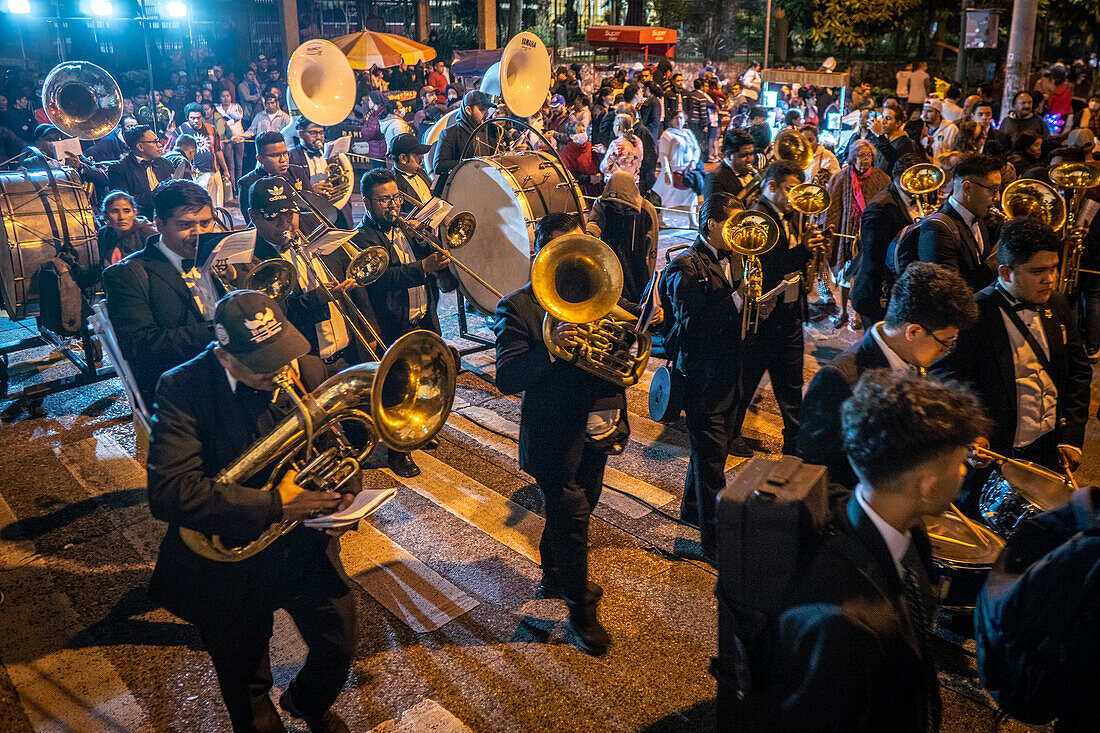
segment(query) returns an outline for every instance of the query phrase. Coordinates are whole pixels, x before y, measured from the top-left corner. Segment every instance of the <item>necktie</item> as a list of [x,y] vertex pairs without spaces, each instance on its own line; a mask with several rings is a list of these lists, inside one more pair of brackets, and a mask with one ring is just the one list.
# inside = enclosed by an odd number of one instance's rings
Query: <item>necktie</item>
[[935,667],[931,657],[931,626],[922,597],[918,570],[920,562],[914,546],[911,541],[908,549],[902,560],[904,572],[903,582],[908,616],[916,638],[921,659],[921,670],[923,685],[922,705],[924,721],[924,729],[930,733],[936,729],[936,712],[934,704],[938,683]]

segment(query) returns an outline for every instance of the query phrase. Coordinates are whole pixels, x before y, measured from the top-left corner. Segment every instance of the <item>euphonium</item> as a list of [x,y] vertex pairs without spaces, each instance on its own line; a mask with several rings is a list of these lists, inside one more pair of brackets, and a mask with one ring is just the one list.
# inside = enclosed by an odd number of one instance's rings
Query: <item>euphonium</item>
[[794,162],[804,171],[811,166],[813,153],[804,137],[798,132],[792,129],[784,129],[778,133],[772,145],[772,149],[777,159]]
[[[404,335],[387,350],[379,362],[354,365],[332,376],[309,395],[298,396],[288,371],[279,377],[280,388],[288,389],[298,407],[252,445],[214,479],[221,484],[240,484],[268,467],[271,474],[261,490],[272,490],[287,469],[299,470],[294,482],[305,489],[338,490],[348,484],[361,470],[379,440],[399,451],[413,451],[431,440],[442,427],[451,409],[455,392],[456,366],[450,348],[436,334],[421,329]],[[190,549],[206,559],[225,562],[239,561],[253,556],[299,524],[295,521],[283,521],[270,525],[258,538],[240,547],[226,546],[221,538],[180,527],[181,539]],[[339,423],[351,421],[363,426],[369,436],[367,444],[359,448],[350,445],[339,430]],[[322,450],[314,446],[314,440],[322,435],[329,437],[334,445]]]
[[[559,237],[546,244],[534,259],[531,272],[532,289],[539,304],[547,311],[543,324],[543,336],[547,349],[557,358],[573,362],[579,367],[616,385],[628,387],[637,383],[647,364],[651,349],[651,339],[648,333],[639,333],[636,329],[636,318],[617,305],[623,286],[622,267],[613,251],[605,243],[591,236],[576,234]],[[577,343],[572,350],[561,349],[551,340],[551,331],[562,321],[577,324]]]
[[1001,194],[1000,205],[991,207],[990,214],[1001,218],[1008,219],[1022,216],[1032,218],[1050,227],[1055,231],[1061,229],[1066,220],[1066,207],[1064,199],[1052,186],[1035,179],[1018,179],[1007,186]]
[[742,321],[741,338],[756,332],[759,321],[759,302],[762,295],[763,277],[761,265],[758,257],[772,249],[778,241],[779,233],[778,223],[763,211],[738,211],[723,223],[722,238],[727,248],[743,257],[743,270],[740,289],[742,300]]
[[1080,272],[1096,274],[1089,270],[1082,270],[1081,263],[1086,247],[1086,233],[1075,226],[1080,209],[1085,190],[1093,187],[1100,183],[1100,164],[1093,162],[1069,162],[1057,166],[1050,170],[1048,175],[1054,184],[1065,191],[1067,200],[1065,228],[1063,232],[1064,246],[1060,267],[1058,290],[1066,295],[1077,291]]

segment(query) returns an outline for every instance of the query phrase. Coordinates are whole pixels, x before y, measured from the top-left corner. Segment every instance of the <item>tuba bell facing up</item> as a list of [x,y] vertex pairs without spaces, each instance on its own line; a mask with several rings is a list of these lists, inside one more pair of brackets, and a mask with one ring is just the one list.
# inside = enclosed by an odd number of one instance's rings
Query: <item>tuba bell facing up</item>
[[[271,491],[288,468],[300,471],[294,481],[303,488],[338,490],[358,474],[379,440],[397,450],[412,451],[434,438],[449,416],[455,393],[456,363],[450,348],[436,334],[421,329],[404,335],[386,351],[379,362],[354,365],[331,377],[309,395],[297,395],[290,379],[282,379],[279,386],[289,390],[299,406],[218,474],[217,482],[238,485],[269,467],[271,476],[262,488]],[[282,521],[269,526],[258,538],[243,546],[226,546],[219,536],[208,536],[188,528],[179,528],[182,540],[193,551],[207,559],[230,563],[251,557],[297,526],[297,522]],[[369,438],[363,446],[350,446],[339,427],[343,421],[361,424]],[[326,447],[314,446],[315,439],[323,435],[333,444]]]
[[[550,353],[616,385],[627,387],[637,383],[648,362],[651,349],[651,336],[635,330],[636,318],[617,305],[623,286],[622,267],[613,251],[599,239],[586,235],[563,235],[545,245],[532,263],[531,278],[533,292],[540,305],[547,311],[543,324],[543,339]],[[572,350],[560,349],[550,338],[552,330],[562,321],[577,324],[577,343]]]

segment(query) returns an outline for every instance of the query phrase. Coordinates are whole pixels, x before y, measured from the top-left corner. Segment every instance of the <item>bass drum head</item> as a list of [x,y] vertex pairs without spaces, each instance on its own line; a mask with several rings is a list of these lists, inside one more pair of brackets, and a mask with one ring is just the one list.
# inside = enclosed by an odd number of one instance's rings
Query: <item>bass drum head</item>
[[98,261],[97,228],[83,183],[69,168],[51,171],[57,187],[55,196],[48,171],[24,171],[0,174],[0,217],[4,221],[0,233],[0,270],[4,307],[14,321],[39,314],[38,273],[42,265],[57,256],[64,243],[71,244],[76,253],[79,266],[83,269]]
[[[539,152],[528,152],[487,158],[466,159],[454,169],[448,179],[443,197],[457,211],[468,211],[476,217],[476,230],[470,241],[455,253],[456,257],[505,296],[528,283],[533,253],[534,232],[537,221],[550,212],[578,212],[582,205],[581,195],[574,180],[551,155]],[[459,268],[452,268],[464,296],[482,313],[493,314],[499,299]]]
[[678,419],[682,411],[684,399],[684,376],[668,366],[662,366],[654,372],[649,391],[649,412],[652,420],[663,423],[671,423]]

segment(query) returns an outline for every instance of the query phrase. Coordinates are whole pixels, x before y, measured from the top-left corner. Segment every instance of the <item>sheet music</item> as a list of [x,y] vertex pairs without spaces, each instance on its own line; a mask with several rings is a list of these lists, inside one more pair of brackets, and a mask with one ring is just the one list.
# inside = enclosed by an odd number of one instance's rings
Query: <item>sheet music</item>
[[251,263],[256,243],[257,231],[253,229],[231,232],[223,232],[200,234],[198,241],[198,251],[196,260],[199,264],[200,273],[207,274],[215,264],[219,266]]
[[342,153],[347,154],[350,150],[351,137],[347,136],[342,136],[334,140],[324,143],[323,156],[326,160],[331,159]]
[[1087,229],[1091,226],[1092,221],[1097,213],[1100,209],[1100,203],[1092,199],[1087,199],[1084,204],[1075,224],[1077,226]]
[[78,157],[82,154],[82,147],[79,138],[68,138],[53,142],[54,152],[54,157],[58,160],[63,162],[66,158],[68,153]]
[[432,197],[418,209],[408,218],[415,223],[422,224],[433,230],[438,228],[443,222],[446,217],[453,209],[452,205],[438,197]]
[[334,251],[350,240],[357,234],[356,230],[330,229],[315,239],[306,247],[306,251],[311,254],[315,254],[326,255]]

